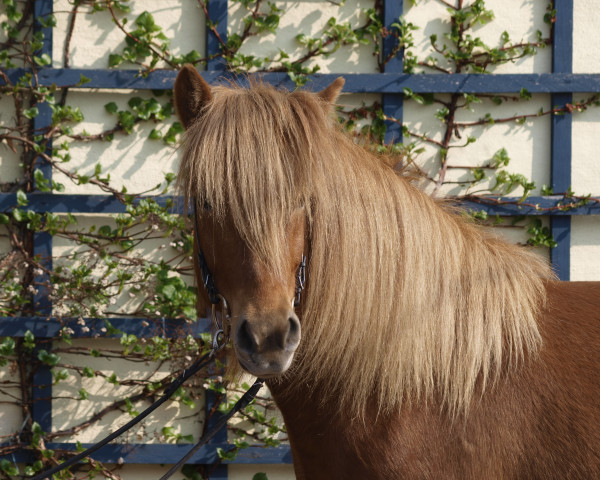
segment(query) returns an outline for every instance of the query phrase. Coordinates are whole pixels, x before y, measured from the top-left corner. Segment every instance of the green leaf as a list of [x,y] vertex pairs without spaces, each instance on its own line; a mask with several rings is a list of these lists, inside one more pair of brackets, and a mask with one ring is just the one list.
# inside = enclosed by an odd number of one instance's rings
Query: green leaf
[[524,88],[522,88],[519,94],[520,98],[528,100],[530,100],[532,97],[531,93],[526,89]]
[[21,190],[18,190],[16,195],[17,197],[17,202],[18,206],[26,206],[28,203],[27,195]]
[[164,285],[161,290],[161,292],[165,298],[169,301],[173,300],[176,296],[177,292],[176,288],[172,285]]
[[1,459],[0,462],[0,469],[8,475],[11,476],[17,476],[19,473],[19,471],[15,464],[6,459]]
[[[129,13],[131,10],[131,8],[125,2],[129,1],[128,0],[118,1],[115,0],[114,3],[115,6],[120,10],[125,13]],[[123,20],[127,20],[126,18]]]
[[120,245],[123,250],[129,250],[133,248],[134,246],[135,245],[133,240],[124,240],[120,242]]
[[56,366],[60,359],[56,354],[47,352],[46,350],[42,349],[38,351],[38,359],[45,364],[49,365],[50,366]]
[[45,177],[43,172],[39,169],[35,169],[34,174],[35,184],[38,189],[43,192],[48,192],[52,189],[50,187],[50,183],[46,177]]
[[37,17],[37,20],[42,27],[46,28],[50,28],[55,27],[57,23],[56,20],[55,16],[51,14],[47,14],[47,15],[39,17]]
[[80,74],[80,79],[77,85],[78,86],[80,86],[90,82],[91,80],[91,79],[87,77],[82,74]]
[[104,107],[107,112],[111,114],[116,114],[118,111],[118,107],[116,103],[114,102],[109,102],[111,103],[107,103]]
[[132,133],[134,125],[136,120],[134,116],[131,112],[127,111],[122,111],[118,113],[119,123],[128,134]]
[[33,58],[35,63],[40,66],[47,66],[51,65],[52,61],[51,57],[46,53],[45,53],[40,56],[34,56]]
[[234,449],[227,451],[220,447],[217,447],[217,454],[219,458],[225,461],[234,461],[237,454],[237,449],[234,448]]
[[17,222],[21,222],[25,220],[25,214],[23,210],[16,208],[12,210],[13,217]]
[[29,330],[27,330],[24,336],[24,340],[23,347],[27,350],[32,350],[35,346],[35,338],[33,333]]
[[109,57],[109,67],[114,67],[120,65],[124,60],[123,56],[119,54],[110,54]]
[[152,140],[158,140],[162,138],[162,136],[161,132],[156,129],[152,129],[152,130],[149,135],[148,138]]
[[148,11],[144,11],[143,13],[139,15],[135,21],[137,25],[145,29],[146,31],[151,32],[160,30],[160,27],[156,26],[153,16]]
[[60,381],[65,379],[69,377],[69,373],[66,369],[62,369],[57,371],[53,370],[52,374],[54,378],[54,384],[58,384]]
[[32,426],[31,427],[32,433],[34,433],[36,435],[42,435],[45,433],[41,427],[38,422],[33,422]]
[[39,112],[39,109],[36,107],[31,107],[31,108],[24,110],[23,113],[24,116],[29,119],[32,119],[38,116]]
[[260,472],[258,473],[256,473],[252,478],[252,480],[268,480],[266,473]]
[[0,344],[0,354],[1,356],[5,356],[14,355],[15,353],[15,348],[16,344],[13,338],[9,337],[6,337]]

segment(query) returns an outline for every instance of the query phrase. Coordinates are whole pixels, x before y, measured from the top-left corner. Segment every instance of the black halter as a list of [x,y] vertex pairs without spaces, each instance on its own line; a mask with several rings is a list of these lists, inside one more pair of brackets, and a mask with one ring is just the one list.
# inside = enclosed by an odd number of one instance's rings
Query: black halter
[[195,228],[196,232],[197,252],[197,259],[203,283],[209,298],[210,302],[214,305],[218,304],[221,300],[218,290],[214,284],[213,278],[208,266],[204,255],[199,243],[197,228]]
[[[214,283],[213,276],[209,268],[204,254],[200,245],[200,241],[198,231],[198,218],[196,205],[194,202],[194,222],[195,238],[197,246],[197,257],[198,265],[204,286],[210,301],[214,305],[219,304],[223,298],[220,294]],[[296,274],[296,281],[294,301],[294,307],[299,307],[301,300],[301,294],[305,287],[306,275],[306,256],[302,253],[301,261]],[[210,206],[205,202],[204,209],[210,209]]]

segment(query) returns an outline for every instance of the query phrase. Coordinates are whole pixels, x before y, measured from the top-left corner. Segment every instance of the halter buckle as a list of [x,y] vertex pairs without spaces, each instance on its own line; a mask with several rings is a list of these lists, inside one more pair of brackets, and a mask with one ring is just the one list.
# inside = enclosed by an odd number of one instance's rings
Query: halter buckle
[[[212,320],[215,330],[212,343],[213,353],[223,348],[227,343],[229,339],[230,328],[230,324],[229,320],[231,316],[229,306],[225,298],[221,294],[217,294],[218,303],[212,303]],[[217,304],[221,304],[220,316],[217,311]]]

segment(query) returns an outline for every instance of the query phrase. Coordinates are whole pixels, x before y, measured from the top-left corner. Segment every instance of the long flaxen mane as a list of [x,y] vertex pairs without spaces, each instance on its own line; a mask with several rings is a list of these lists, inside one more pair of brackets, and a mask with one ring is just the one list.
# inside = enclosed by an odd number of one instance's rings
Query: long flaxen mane
[[526,249],[508,244],[472,224],[421,192],[380,158],[355,143],[334,124],[331,106],[315,95],[300,91],[289,93],[256,82],[251,88],[214,86],[213,99],[201,113],[201,119],[188,129],[179,177],[186,198],[211,204],[211,214],[231,217],[245,242],[273,272],[282,272],[285,222],[298,206],[306,210],[309,246],[308,285],[301,312],[302,342],[290,373],[311,383],[325,385],[342,409],[351,405],[358,417],[375,397],[379,411],[392,411],[408,400],[437,395],[447,407],[456,411],[467,408],[476,389],[497,378],[503,365],[515,366],[526,353],[535,354],[541,342],[536,317],[545,300],[543,280],[554,278],[545,261]]

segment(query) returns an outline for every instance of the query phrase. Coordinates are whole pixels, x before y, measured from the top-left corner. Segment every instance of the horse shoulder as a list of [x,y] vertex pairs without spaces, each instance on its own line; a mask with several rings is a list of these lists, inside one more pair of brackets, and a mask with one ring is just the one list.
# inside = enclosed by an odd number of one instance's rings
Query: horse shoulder
[[552,282],[547,286],[548,301],[539,321],[543,342],[538,362],[541,370],[540,395],[547,404],[546,429],[553,434],[552,440],[560,445],[563,450],[560,454],[563,461],[569,458],[569,465],[595,466],[595,470],[589,472],[587,478],[600,478],[600,282]]
[[529,356],[522,364],[510,367],[489,393],[483,393],[480,411],[483,415],[473,415],[472,424],[480,428],[479,435],[486,436],[482,430],[487,428],[494,432],[493,446],[496,451],[491,453],[499,458],[509,453],[514,458],[513,473],[504,478],[600,478],[600,282],[547,282],[547,300],[538,317],[539,330],[542,337],[542,345],[539,353]]

